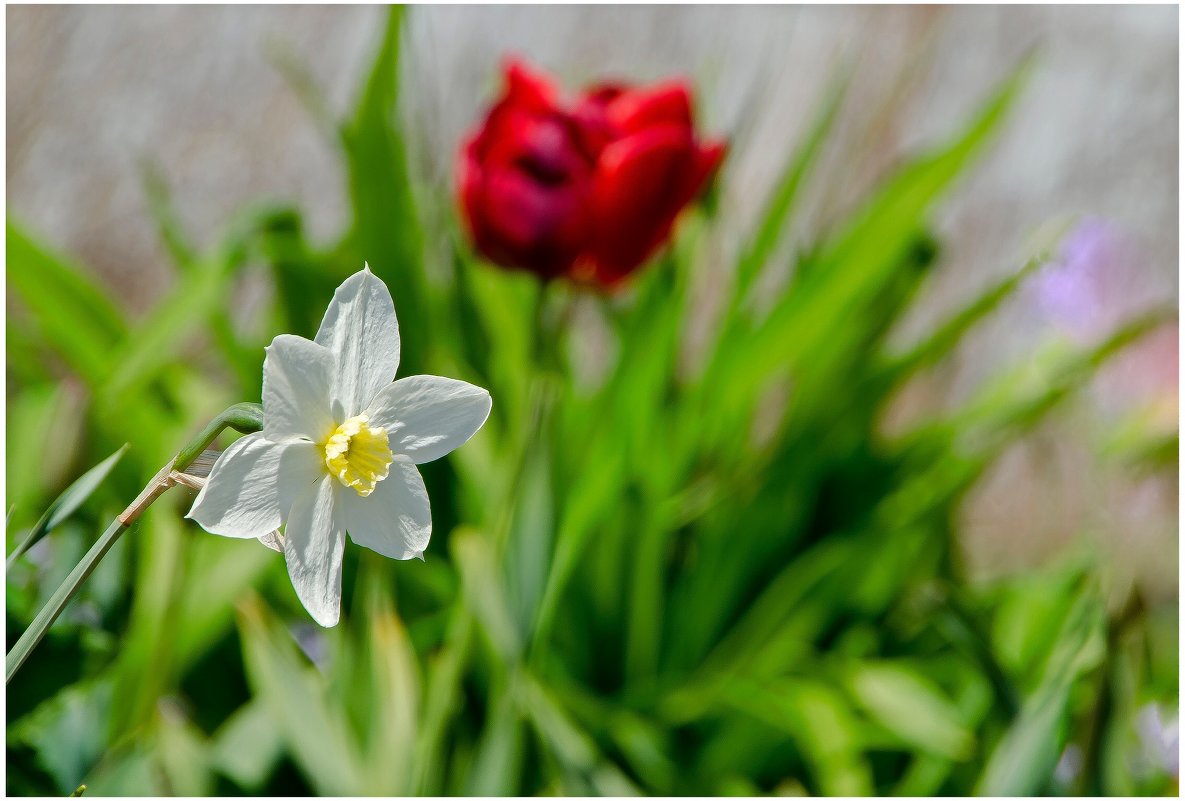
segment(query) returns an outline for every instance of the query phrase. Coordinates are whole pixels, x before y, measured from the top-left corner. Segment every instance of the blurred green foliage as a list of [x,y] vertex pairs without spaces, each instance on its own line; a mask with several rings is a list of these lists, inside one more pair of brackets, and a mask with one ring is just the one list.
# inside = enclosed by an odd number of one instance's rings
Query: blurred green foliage
[[[90,794],[905,794],[1156,793],[1170,790],[1165,774],[1135,769],[1137,707],[1153,699],[1176,707],[1176,612],[1144,609],[1138,596],[1108,609],[1097,564],[1084,558],[985,585],[968,582],[959,558],[953,510],[994,459],[1082,385],[1100,363],[1155,322],[1139,319],[1094,350],[1066,353],[989,385],[959,410],[889,438],[879,419],[907,381],[949,355],[967,331],[1008,297],[1026,271],[1002,281],[906,351],[890,349],[886,336],[938,263],[941,250],[926,223],[934,206],[998,128],[1024,79],[1018,71],[950,141],[905,162],[842,224],[797,247],[791,279],[773,291],[758,280],[784,257],[785,236],[844,98],[845,78],[835,81],[804,141],[792,152],[765,213],[740,255],[709,344],[688,358],[693,294],[703,270],[721,269],[702,246],[718,221],[708,212],[687,216],[676,244],[617,298],[590,296],[476,263],[453,226],[426,230],[418,209],[444,199],[412,178],[398,114],[401,12],[394,9],[350,115],[337,128],[353,218],[340,239],[327,245],[306,239],[300,210],[280,205],[243,211],[211,248],[189,241],[157,173],[145,170],[147,196],[175,270],[172,290],[142,319],[131,319],[89,273],[9,220],[7,285],[16,302],[7,324],[9,552],[63,486],[125,442],[132,445],[86,502],[52,518],[51,534],[7,570],[7,627],[10,646],[100,530],[210,417],[232,402],[258,399],[264,345],[280,331],[311,336],[335,286],[365,261],[391,286],[404,335],[401,375],[433,371],[489,387],[495,408],[483,432],[447,460],[425,466],[436,531],[425,562],[390,562],[354,546],[347,550],[342,624],[321,631],[299,607],[279,556],[256,544],[210,536],[183,519],[185,491],[165,495],[117,545],[8,688],[8,793],[67,794],[85,781]],[[609,364],[592,376],[570,323],[575,309],[598,314],[611,335]],[[275,290],[272,302],[245,325],[233,315],[239,287],[263,273]],[[1079,771],[1061,779],[1055,768],[1068,746],[1082,755]],[[1175,449],[1159,448],[1160,466],[1175,469]]]

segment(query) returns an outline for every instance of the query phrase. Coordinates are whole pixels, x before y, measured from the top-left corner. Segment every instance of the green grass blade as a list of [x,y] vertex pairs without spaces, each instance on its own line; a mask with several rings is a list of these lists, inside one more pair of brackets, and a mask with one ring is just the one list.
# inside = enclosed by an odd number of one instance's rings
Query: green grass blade
[[1020,90],[1028,70],[1021,68],[982,106],[979,113],[952,144],[907,166],[885,185],[838,237],[821,249],[816,265],[799,281],[795,281],[767,318],[751,329],[745,326],[731,330],[720,340],[704,382],[722,390],[715,402],[723,407],[716,436],[726,436],[735,426],[735,416],[748,413],[748,400],[774,376],[808,365],[826,375],[830,367],[816,356],[827,351],[837,332],[843,332],[849,341],[858,340],[859,327],[867,325],[866,310],[898,277],[900,264],[913,263],[909,255],[917,246],[927,213],[934,200],[959,177],[1002,120]]
[[173,202],[169,188],[162,170],[156,162],[146,159],[140,163],[141,182],[149,211],[156,226],[158,235],[176,267],[183,271],[190,271],[197,259],[197,252],[183,226]]
[[353,118],[342,127],[341,135],[346,157],[350,196],[355,214],[350,240],[357,259],[367,261],[373,271],[388,283],[396,304],[402,330],[422,332],[415,338],[403,342],[401,361],[408,374],[422,372],[424,344],[431,340],[427,328],[429,320],[422,257],[422,238],[398,114],[398,94],[400,63],[400,32],[404,9],[392,6],[382,33],[381,46],[359,96]]
[[1002,302],[1011,296],[1034,271],[1049,259],[1046,253],[1031,259],[1019,270],[1005,278],[979,295],[965,307],[954,314],[925,339],[906,352],[895,356],[882,356],[883,369],[897,382],[928,366],[934,364],[952,352],[970,329],[999,307]]
[[740,258],[737,268],[735,302],[743,299],[769,258],[786,235],[790,217],[797,204],[802,186],[816,163],[823,146],[834,125],[850,84],[853,71],[850,65],[841,70],[826,89],[816,117],[805,138],[784,169],[766,206],[766,210],[756,232]]
[[130,445],[126,444],[111,455],[77,479],[53,501],[25,538],[7,559],[6,572],[17,559],[46,534],[74,513],[98,487],[114,468]]
[[222,314],[241,250],[233,246],[208,261],[194,264],[176,288],[150,312],[148,316],[124,341],[112,356],[113,371],[102,383],[97,393],[99,402],[106,408],[117,409],[130,405],[158,376],[181,356],[181,349],[187,337],[210,326],[212,319]]

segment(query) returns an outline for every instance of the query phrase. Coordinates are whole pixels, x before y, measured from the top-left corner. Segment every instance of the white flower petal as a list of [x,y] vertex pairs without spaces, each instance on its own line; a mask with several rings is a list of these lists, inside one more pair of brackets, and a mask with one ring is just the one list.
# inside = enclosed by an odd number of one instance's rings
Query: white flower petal
[[399,331],[393,301],[386,285],[366,268],[347,279],[336,291],[314,340],[331,351],[336,368],[336,376],[333,386],[334,413],[341,419],[352,417],[362,412],[379,391],[393,380],[399,363],[400,347]]
[[284,551],[288,572],[295,590],[303,605],[317,623],[327,628],[338,623],[341,597],[341,579],[345,537],[345,532],[335,518],[335,480],[326,474],[313,489],[298,497],[292,508],[284,534]]
[[329,350],[313,342],[294,335],[280,335],[275,338],[267,349],[264,366],[262,398],[264,413],[264,433],[268,439],[277,442],[301,436],[317,443],[327,437],[337,424],[331,413],[331,386],[334,374],[334,356]]
[[187,515],[209,532],[229,537],[256,538],[264,536],[278,527],[302,488],[310,486],[322,472],[315,446],[311,443],[296,441],[279,444],[267,440],[262,433],[253,433],[237,440],[219,456]]
[[359,545],[391,558],[402,560],[422,557],[431,536],[431,514],[427,492],[417,468],[405,457],[397,457],[392,464],[387,478],[379,482],[371,495],[362,497],[353,492],[342,492],[339,497],[339,515],[352,540]]
[[383,390],[366,411],[371,425],[386,428],[393,453],[407,455],[417,464],[429,462],[443,456],[466,442],[484,423],[490,413],[492,402],[488,391],[459,380],[429,375],[419,375],[400,379]]

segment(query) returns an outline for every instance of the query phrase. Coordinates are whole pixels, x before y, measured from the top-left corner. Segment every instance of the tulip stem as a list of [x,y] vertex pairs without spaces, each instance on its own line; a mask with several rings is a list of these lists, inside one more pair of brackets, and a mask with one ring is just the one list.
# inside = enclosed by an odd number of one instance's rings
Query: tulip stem
[[118,517],[113,521],[66,578],[37,615],[6,656],[6,684],[8,684],[36,646],[41,642],[48,630],[120,536],[132,526],[144,509],[177,483],[172,477],[184,471],[225,428],[232,428],[243,433],[261,430],[263,422],[262,409],[258,404],[240,403],[228,408],[216,417],[167,464],[146,486],[138,498]]

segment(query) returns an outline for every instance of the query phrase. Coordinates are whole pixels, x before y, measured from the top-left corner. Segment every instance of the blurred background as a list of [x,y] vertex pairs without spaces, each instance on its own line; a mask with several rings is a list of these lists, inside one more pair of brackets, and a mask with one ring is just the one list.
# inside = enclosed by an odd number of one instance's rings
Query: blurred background
[[[507,53],[523,54],[573,87],[606,74],[646,80],[681,74],[695,79],[702,122],[715,135],[743,131],[731,154],[725,198],[734,249],[777,177],[770,165],[803,134],[833,68],[846,57],[857,60],[853,85],[827,154],[829,176],[841,176],[798,216],[803,228],[822,226],[866,191],[903,152],[954,125],[1015,59],[1036,48],[1041,64],[1017,111],[1025,124],[1009,127],[975,176],[958,186],[938,221],[952,267],[938,276],[899,333],[907,338],[1027,258],[1026,243],[1039,223],[1079,213],[1112,220],[1131,252],[1121,285],[1104,300],[1122,310],[1177,296],[1178,192],[1177,10],[1169,7],[623,7],[609,14],[595,8],[421,7],[409,18],[404,101],[418,166],[431,186],[452,187],[456,143],[497,88],[498,66]],[[174,191],[178,216],[197,241],[210,241],[233,209],[260,197],[291,198],[305,208],[309,235],[324,238],[343,224],[349,212],[332,139],[311,119],[280,66],[296,60],[335,114],[344,113],[384,11],[379,7],[15,7],[8,10],[8,200],[10,213],[89,266],[132,314],[143,312],[167,290],[172,272],[145,205],[141,165],[153,163]],[[1086,527],[1125,531],[1115,552],[1163,594],[1176,594],[1176,483],[1138,487],[1089,458],[1082,431],[1129,406],[1176,393],[1175,357],[1132,366],[1142,377],[1127,397],[1103,380],[1096,404],[1032,442],[1017,445],[968,506],[967,543],[985,572],[1040,560]],[[1051,323],[1038,304],[1015,304],[975,333],[956,357],[907,401],[912,414],[961,398],[987,375],[1022,354]],[[1165,424],[1175,425],[1175,400],[1169,400]]]
[[[837,72],[852,67],[850,87],[815,166],[822,179],[798,204],[782,258],[759,278],[773,292],[786,285],[795,248],[818,232],[836,231],[869,193],[918,151],[956,130],[1026,54],[1036,58],[1032,76],[991,148],[928,219],[943,261],[887,338],[903,349],[1028,261],[1048,231],[1064,224],[1076,231],[1058,250],[1057,264],[1088,262],[1099,275],[1049,299],[1056,272],[1020,291],[968,334],[946,359],[908,384],[879,421],[885,433],[903,432],[958,409],[992,376],[1031,360],[1040,342],[1090,343],[1115,322],[1154,305],[1176,306],[1178,286],[1178,9],[1171,7],[557,7],[440,6],[411,8],[404,22],[399,79],[403,140],[426,231],[448,229],[458,144],[499,90],[501,59],[515,52],[556,76],[568,90],[610,75],[642,82],[678,75],[694,83],[700,130],[731,139],[703,260],[731,264],[758,225],[787,155],[807,134]],[[167,195],[170,219],[198,249],[216,249],[239,210],[270,200],[299,207],[307,241],[326,246],[355,219],[335,124],[352,114],[387,17],[384,7],[16,7],[7,8],[7,198],[9,219],[72,261],[111,296],[131,326],[151,320],[158,303],[184,284],[161,224],[161,197]],[[1175,630],[1178,575],[1176,455],[1153,468],[1115,457],[1116,435],[1136,420],[1159,436],[1175,436],[1178,422],[1178,348],[1176,323],[1161,328],[1109,363],[1053,415],[1008,447],[954,509],[956,537],[971,580],[989,582],[1051,565],[1085,547],[1108,565],[1111,604],[1137,586],[1143,603],[1166,611],[1166,631]],[[47,455],[36,480],[12,467],[37,463],[15,452],[13,426],[38,418],[31,403],[14,422],[13,398],[29,385],[25,372],[15,376],[10,326],[8,497],[29,518],[88,464]],[[686,358],[692,360],[722,317],[728,270],[707,270],[693,288]],[[226,301],[234,327],[261,337],[257,316],[279,300],[272,272],[248,269]],[[605,322],[578,303],[573,330],[596,352]],[[83,746],[49,758],[54,778],[81,776]],[[48,418],[82,407],[84,390],[68,376]],[[204,353],[214,329],[178,346],[173,359]],[[310,659],[329,647],[298,625],[294,634]],[[447,239],[427,235],[427,263],[451,257]],[[59,736],[24,727],[17,752]],[[1059,770],[1073,772],[1090,745],[1060,754]],[[282,770],[266,787],[279,793],[304,786]],[[757,779],[705,791],[770,790]],[[234,787],[264,786],[244,767]],[[110,779],[111,788],[137,787],[135,779]],[[30,689],[26,712],[48,693]],[[861,787],[806,783],[810,791]],[[317,792],[351,786],[311,782]],[[24,313],[9,290],[9,315]],[[642,778],[647,789],[681,789]],[[492,784],[513,792],[538,786]],[[164,695],[163,720],[175,714]],[[1176,708],[1156,711],[1175,722]]]

